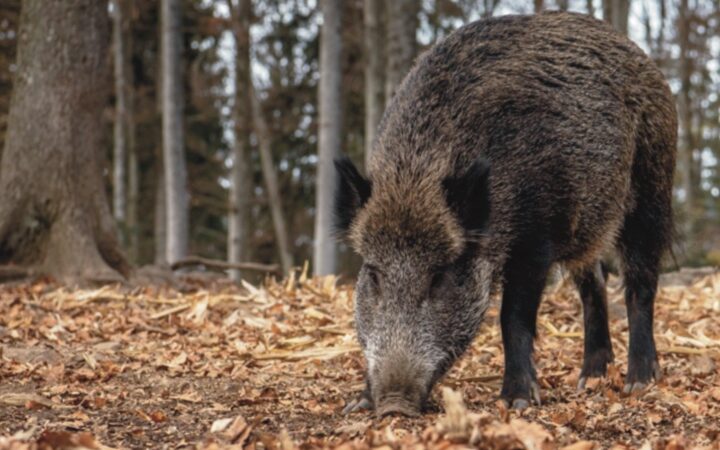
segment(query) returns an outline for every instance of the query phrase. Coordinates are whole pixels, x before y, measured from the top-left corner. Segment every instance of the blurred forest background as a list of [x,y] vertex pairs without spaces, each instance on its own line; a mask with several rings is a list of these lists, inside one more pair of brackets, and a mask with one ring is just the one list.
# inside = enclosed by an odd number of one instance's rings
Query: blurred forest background
[[[418,54],[461,25],[486,16],[560,9],[590,14],[608,21],[649,53],[666,75],[677,100],[680,128],[675,198],[680,247],[675,256],[682,265],[720,264],[720,0],[145,0],[24,0],[0,0],[0,193],[0,263],[10,267],[33,267],[56,276],[110,277],[147,264],[195,264],[200,256],[215,268],[270,269],[241,263],[276,264],[283,272],[308,260],[316,273],[352,273],[358,262],[347,247],[335,242],[328,226],[334,179],[332,158],[343,153],[362,166],[384,106]],[[234,278],[249,273],[232,270]]]

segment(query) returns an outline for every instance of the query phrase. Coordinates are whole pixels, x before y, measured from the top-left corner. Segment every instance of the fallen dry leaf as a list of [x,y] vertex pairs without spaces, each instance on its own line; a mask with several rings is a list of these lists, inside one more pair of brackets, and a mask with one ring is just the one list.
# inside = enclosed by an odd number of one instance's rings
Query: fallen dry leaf
[[226,418],[222,419],[219,419],[214,421],[211,427],[210,432],[213,433],[220,432],[224,430],[233,422],[233,418]]
[[49,408],[56,406],[54,403],[46,398],[36,394],[28,393],[6,393],[4,394],[0,394],[0,403],[13,406],[40,405]]
[[358,421],[353,423],[340,426],[334,431],[338,434],[345,434],[351,437],[363,434],[367,431],[371,424],[371,421]]

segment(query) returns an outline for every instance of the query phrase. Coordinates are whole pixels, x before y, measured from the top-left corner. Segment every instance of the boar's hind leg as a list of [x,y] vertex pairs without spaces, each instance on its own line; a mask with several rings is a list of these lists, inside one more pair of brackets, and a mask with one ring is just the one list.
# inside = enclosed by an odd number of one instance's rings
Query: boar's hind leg
[[574,280],[579,292],[583,306],[584,328],[585,332],[584,343],[584,360],[578,386],[579,391],[584,389],[587,378],[604,376],[607,371],[607,366],[613,359],[613,353],[608,324],[607,297],[606,293],[605,280],[600,261],[584,269],[574,273]]
[[617,245],[622,258],[625,286],[625,297],[629,326],[628,371],[624,389],[625,393],[641,390],[653,379],[661,377],[653,334],[653,311],[661,257],[671,244],[673,231],[672,216],[672,189],[676,150],[676,132],[677,126],[674,107],[666,87],[657,89],[663,91],[662,95],[649,96],[638,132],[631,176],[631,187],[634,199],[631,209],[626,213]]
[[637,207],[626,217],[620,237],[619,248],[623,258],[625,285],[625,297],[629,326],[628,370],[624,392],[628,393],[644,389],[651,379],[661,377],[653,334],[653,325],[654,301],[657,288],[659,268],[662,254],[669,244],[671,231],[670,195],[662,204],[646,195],[638,199]]
[[515,252],[505,267],[503,293],[501,312],[501,324],[505,362],[505,369],[501,396],[508,405],[517,409],[523,409],[529,406],[531,399],[540,404],[539,387],[532,359],[533,342],[536,332],[536,317],[547,275],[551,262],[548,253],[541,250],[535,250],[531,252]]

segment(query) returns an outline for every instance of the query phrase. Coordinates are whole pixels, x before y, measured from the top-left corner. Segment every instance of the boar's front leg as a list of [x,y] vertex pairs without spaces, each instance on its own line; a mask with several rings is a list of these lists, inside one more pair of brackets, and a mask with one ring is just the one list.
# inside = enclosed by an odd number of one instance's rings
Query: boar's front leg
[[607,366],[613,359],[613,353],[608,324],[607,298],[605,280],[600,261],[598,261],[590,266],[574,273],[574,281],[578,289],[583,305],[584,331],[584,359],[577,390],[584,390],[587,378],[604,376],[607,372]]
[[501,324],[505,362],[505,369],[501,397],[511,408],[522,409],[529,407],[531,400],[540,405],[540,393],[535,370],[532,359],[533,343],[536,333],[536,317],[551,262],[549,252],[544,247],[535,248],[529,247],[514,252],[505,267],[503,293],[501,312]]

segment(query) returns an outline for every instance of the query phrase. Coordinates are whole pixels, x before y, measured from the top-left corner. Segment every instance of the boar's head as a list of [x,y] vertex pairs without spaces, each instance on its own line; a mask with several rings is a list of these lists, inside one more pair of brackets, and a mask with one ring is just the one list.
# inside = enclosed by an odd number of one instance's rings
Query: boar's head
[[338,231],[364,259],[355,290],[355,318],[358,337],[367,361],[368,398],[379,414],[397,413],[416,415],[422,411],[434,384],[466,349],[474,337],[487,307],[492,274],[479,243],[489,220],[488,166],[482,159],[475,161],[465,172],[455,176],[439,177],[427,176],[427,172],[416,175],[388,169],[387,173],[375,171],[371,180],[362,176],[348,158],[335,161],[338,175],[335,210]]

